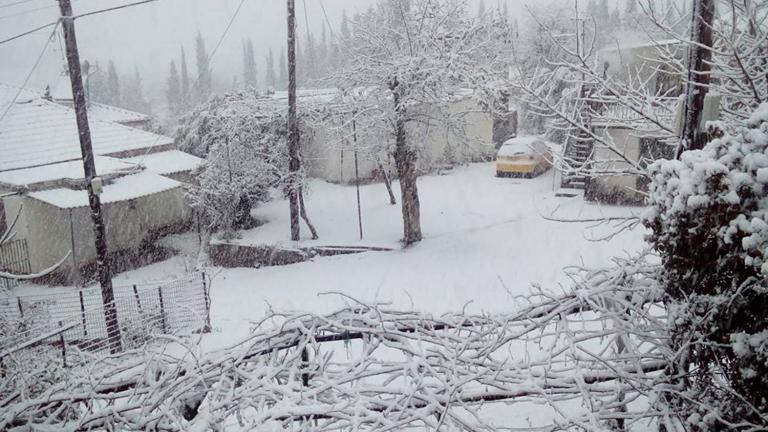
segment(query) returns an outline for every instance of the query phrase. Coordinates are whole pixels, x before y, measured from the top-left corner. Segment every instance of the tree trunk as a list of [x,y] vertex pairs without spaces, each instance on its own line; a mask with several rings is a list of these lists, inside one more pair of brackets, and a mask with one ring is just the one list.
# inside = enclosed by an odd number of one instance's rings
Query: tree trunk
[[311,233],[313,241],[319,238],[317,232],[315,228],[309,219],[306,212],[304,201],[303,192],[303,188],[299,188],[298,198],[299,202],[299,208],[301,217],[307,225]]
[[299,203],[300,195],[297,178],[300,169],[299,148],[299,138],[297,121],[296,98],[296,57],[295,48],[296,44],[295,37],[295,0],[287,0],[288,47],[288,128],[289,173],[290,181],[288,192],[290,216],[291,238],[294,242],[300,240]]
[[405,108],[401,103],[401,97],[395,84],[393,91],[393,100],[396,112],[396,147],[394,155],[400,183],[404,236],[403,240],[406,245],[410,245],[421,240],[422,236],[420,221],[420,209],[417,185],[416,163],[416,152],[408,146],[406,137],[405,122]]
[[678,148],[678,157],[684,150],[702,149],[706,142],[706,134],[700,130],[701,118],[708,86],[711,80],[710,73],[713,41],[712,24],[714,17],[714,0],[694,0],[691,27],[691,38],[692,44],[689,45],[688,66],[688,75],[686,87],[686,112],[684,125],[681,138],[681,144]]
[[377,164],[379,169],[382,174],[383,178],[389,197],[391,205],[396,205],[397,203],[395,196],[392,189],[391,182],[389,177],[389,173],[385,170],[380,160],[377,159]]

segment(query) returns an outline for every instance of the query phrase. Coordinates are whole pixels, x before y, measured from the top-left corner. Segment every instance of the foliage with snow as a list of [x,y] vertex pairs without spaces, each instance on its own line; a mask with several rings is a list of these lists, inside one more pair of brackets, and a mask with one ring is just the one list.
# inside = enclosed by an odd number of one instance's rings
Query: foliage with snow
[[246,226],[251,222],[250,208],[268,198],[270,188],[284,186],[290,180],[287,176],[287,151],[285,127],[282,115],[265,109],[256,93],[238,93],[214,98],[183,119],[178,139],[182,148],[192,153],[205,157],[205,162],[197,172],[198,184],[191,187],[188,196],[192,205],[203,217],[208,227],[213,230],[223,230],[226,235],[232,235],[234,229]]
[[648,239],[659,253],[664,267],[663,282],[672,325],[670,346],[677,355],[673,368],[679,375],[679,385],[666,393],[665,397],[672,405],[681,407],[694,430],[721,430],[731,427],[768,427],[768,322],[764,319],[768,306],[768,177],[768,104],[761,104],[738,136],[726,135],[710,142],[704,149],[684,152],[680,160],[660,161],[651,166],[650,208],[644,217],[644,223],[652,232]]

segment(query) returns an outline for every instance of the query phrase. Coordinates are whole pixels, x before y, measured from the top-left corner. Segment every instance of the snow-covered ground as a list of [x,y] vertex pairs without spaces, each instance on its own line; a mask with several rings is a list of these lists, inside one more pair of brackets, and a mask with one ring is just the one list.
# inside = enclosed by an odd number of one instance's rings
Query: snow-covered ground
[[[390,206],[384,185],[374,184],[360,187],[365,238],[359,239],[355,188],[312,180],[306,202],[310,216],[320,232],[320,240],[301,240],[301,245],[366,245],[391,247],[391,251],[318,258],[299,264],[266,268],[206,269],[213,279],[211,287],[211,320],[215,331],[204,336],[202,351],[230,346],[246,336],[253,323],[263,318],[271,307],[274,311],[327,313],[354,302],[387,303],[397,308],[416,309],[436,314],[468,308],[474,311],[502,312],[521,307],[517,296],[527,294],[535,283],[548,292],[568,289],[568,279],[562,268],[569,266],[599,266],[609,264],[611,257],[625,255],[643,249],[643,230],[625,231],[606,241],[592,241],[613,232],[613,228],[592,223],[566,223],[546,220],[544,215],[564,219],[594,219],[603,216],[626,216],[640,213],[642,208],[595,205],[580,198],[555,198],[551,172],[534,179],[496,179],[493,164],[474,164],[443,175],[426,176],[419,179],[424,241],[403,250],[398,243],[402,229],[399,205]],[[563,421],[562,413],[583,413],[578,400],[558,404],[558,411],[535,402],[522,402],[511,407],[501,403],[487,404],[482,410],[483,416],[497,426],[525,428],[550,424],[552,419]],[[190,233],[166,240],[183,253],[168,260],[115,276],[115,285],[169,279],[192,270],[198,246],[198,234]],[[289,247],[288,207],[284,199],[266,204],[253,212],[267,223],[242,235],[238,242],[260,244],[283,244]],[[640,408],[644,407],[643,399],[631,405]],[[527,344],[520,349],[528,352]]]
[[[502,311],[517,307],[514,296],[529,293],[533,283],[551,292],[566,288],[569,281],[561,269],[573,265],[598,266],[608,264],[611,257],[624,255],[643,248],[643,229],[622,233],[608,241],[592,241],[611,232],[612,228],[591,223],[567,223],[544,220],[544,214],[569,219],[638,214],[642,208],[605,206],[585,202],[580,198],[560,198],[554,196],[551,172],[534,179],[504,179],[494,177],[493,164],[474,164],[443,175],[421,177],[419,183],[424,241],[402,250],[398,243],[402,228],[399,205],[390,206],[385,187],[379,183],[360,187],[365,240],[359,240],[355,187],[311,181],[306,202],[308,212],[320,235],[319,241],[302,240],[302,244],[332,245],[361,244],[398,248],[392,251],[319,258],[295,265],[254,269],[212,269],[212,321],[215,331],[207,343],[214,347],[233,342],[246,335],[251,323],[262,318],[270,307],[278,311],[330,312],[353,301],[389,303],[396,307],[419,309],[437,314],[469,307],[476,311]],[[238,242],[289,245],[288,208],[286,201],[278,200],[258,208],[254,215],[269,222],[244,234]],[[117,276],[115,283],[121,284],[168,278],[191,269],[192,258],[180,256],[170,260]],[[197,235],[187,235],[180,239],[188,253],[193,253]]]

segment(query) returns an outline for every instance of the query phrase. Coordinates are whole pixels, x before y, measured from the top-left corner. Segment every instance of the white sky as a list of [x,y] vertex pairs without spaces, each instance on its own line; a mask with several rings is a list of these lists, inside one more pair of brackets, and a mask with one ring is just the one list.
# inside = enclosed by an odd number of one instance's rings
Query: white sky
[[[181,45],[185,45],[190,73],[194,74],[194,39],[199,29],[205,39],[208,50],[212,50],[241,0],[158,0],[157,2],[81,19],[77,23],[77,35],[82,59],[100,63],[103,67],[112,58],[121,74],[132,73],[134,66],[138,68],[144,80],[146,93],[162,94],[171,58],[178,60]],[[249,37],[253,40],[256,51],[257,66],[261,65],[267,50],[271,47],[277,57],[285,44],[285,0],[246,0],[212,64],[215,78],[229,85],[234,76],[242,74],[242,39]],[[58,15],[57,0],[22,0],[21,4],[13,5],[21,0],[0,0],[0,40],[55,20]],[[46,30],[0,46],[0,81],[20,85],[31,68],[50,34],[50,30]],[[363,11],[377,0],[296,0],[298,32],[304,32],[307,22],[315,36],[319,38],[321,26],[325,23],[321,2],[333,27],[338,27],[344,9],[350,17],[356,11]],[[50,45],[38,69],[30,81],[30,85],[40,87],[58,82],[63,66],[63,57],[58,39]],[[76,14],[128,3],[136,0],[73,0],[73,9]],[[525,1],[529,1],[535,4],[537,0],[484,0],[486,7],[491,8],[507,2],[511,15],[522,14],[520,5]],[[468,0],[471,8],[476,8],[480,0]],[[573,0],[555,0],[569,3]]]

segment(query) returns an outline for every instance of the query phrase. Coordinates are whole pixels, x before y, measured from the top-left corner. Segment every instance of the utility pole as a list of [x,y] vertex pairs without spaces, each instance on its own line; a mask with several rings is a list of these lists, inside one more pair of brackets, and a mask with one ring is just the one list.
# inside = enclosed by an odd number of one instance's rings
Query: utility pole
[[100,189],[101,185],[96,175],[96,171],[82,78],[72,10],[70,0],[59,0],[59,4],[64,37],[75,112],[84,169],[84,174],[94,228],[98,270],[104,309],[104,314],[111,353],[116,353],[122,350],[121,336],[114,299],[114,295],[108,259],[108,250],[99,194],[94,190],[94,186]]
[[288,103],[289,107],[288,114],[288,139],[289,161],[289,188],[288,192],[289,196],[291,239],[297,242],[300,238],[299,203],[299,189],[297,186],[298,176],[300,167],[299,150],[299,134],[297,122],[296,93],[296,55],[295,48],[296,44],[295,35],[295,0],[287,0],[288,50]]
[[693,0],[692,18],[690,31],[691,35],[691,42],[688,46],[688,73],[686,86],[684,120],[681,136],[681,144],[678,148],[677,157],[685,150],[702,149],[706,141],[706,131],[701,131],[702,114],[704,110],[705,97],[711,80],[711,63],[713,40],[712,26],[715,12],[715,0]]

